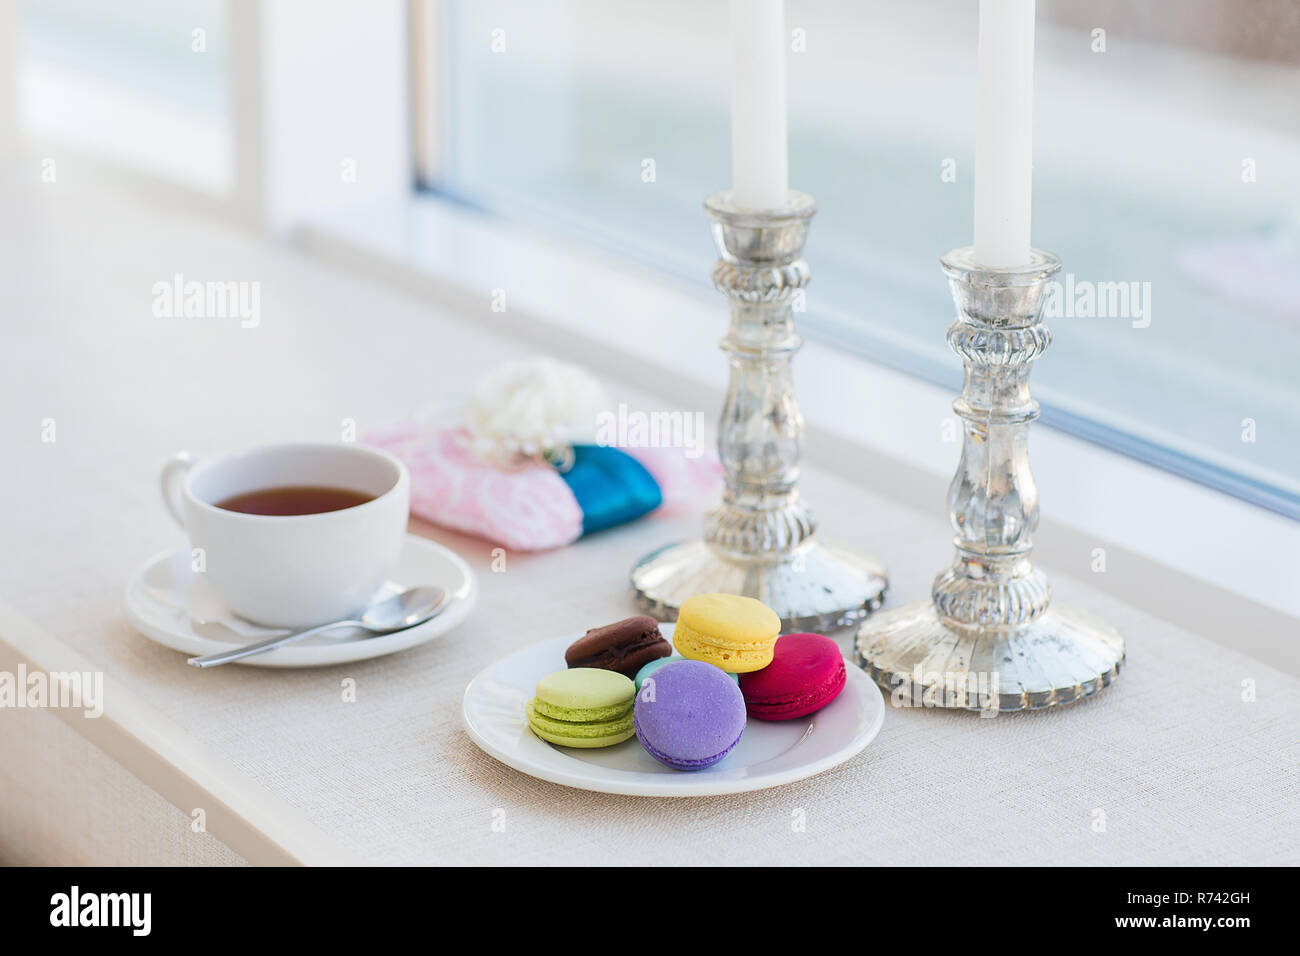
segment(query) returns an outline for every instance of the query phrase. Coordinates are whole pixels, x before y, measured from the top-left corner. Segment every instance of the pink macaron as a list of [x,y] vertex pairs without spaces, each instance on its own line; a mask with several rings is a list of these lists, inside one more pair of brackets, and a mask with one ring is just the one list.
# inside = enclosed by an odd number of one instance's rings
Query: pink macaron
[[776,641],[773,662],[764,669],[740,675],[739,684],[750,716],[771,721],[795,719],[814,713],[827,705],[839,695],[846,683],[846,672],[843,658],[836,644],[826,636],[810,633],[796,633],[783,636]]

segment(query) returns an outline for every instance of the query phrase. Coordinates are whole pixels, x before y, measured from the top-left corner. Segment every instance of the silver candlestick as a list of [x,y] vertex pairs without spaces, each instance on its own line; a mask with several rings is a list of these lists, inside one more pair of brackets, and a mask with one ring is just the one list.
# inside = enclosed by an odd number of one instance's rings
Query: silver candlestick
[[965,424],[962,456],[949,491],[950,518],[956,533],[954,563],[935,578],[930,599],[877,615],[860,628],[856,642],[858,661],[885,688],[909,703],[954,708],[1009,711],[1050,707],[1087,697],[1112,683],[1125,659],[1123,638],[1112,628],[1084,612],[1054,604],[1045,575],[1030,564],[1031,538],[1039,519],[1038,496],[1026,449],[1030,425],[1039,415],[1028,384],[1032,363],[1046,350],[1052,336],[1041,320],[1050,280],[1062,264],[1054,255],[1033,250],[1029,266],[992,270],[975,264],[970,247],[949,252],[941,261],[959,311],[946,339],[965,365],[964,388],[953,407]]
[[662,619],[674,619],[682,601],[698,593],[726,592],[758,598],[778,613],[785,628],[822,630],[854,623],[879,606],[888,583],[882,566],[875,560],[826,544],[818,537],[816,519],[797,489],[803,420],[796,402],[791,375],[791,359],[802,343],[795,329],[792,300],[808,284],[810,272],[802,252],[816,204],[810,195],[792,191],[785,209],[758,212],[737,207],[728,192],[712,195],[705,204],[720,257],[713,271],[714,286],[731,300],[731,324],[721,344],[730,361],[730,382],[719,426],[718,452],[726,474],[722,505],[705,517],[703,540],[664,546],[641,559],[631,571],[631,582],[643,607]]

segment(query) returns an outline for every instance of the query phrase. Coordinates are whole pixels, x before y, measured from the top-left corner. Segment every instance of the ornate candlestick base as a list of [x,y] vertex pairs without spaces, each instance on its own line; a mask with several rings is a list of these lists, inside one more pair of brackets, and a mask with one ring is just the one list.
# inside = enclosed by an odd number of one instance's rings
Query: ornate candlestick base
[[817,536],[815,516],[797,492],[802,422],[791,380],[791,359],[802,343],[795,330],[792,301],[809,282],[809,267],[801,255],[816,204],[811,196],[793,191],[785,209],[761,212],[734,207],[727,192],[713,195],[705,203],[721,258],[713,270],[714,285],[731,300],[731,325],[721,344],[730,361],[730,383],[719,426],[718,451],[726,474],[722,505],[706,517],[702,541],[665,546],[642,558],[631,571],[631,582],[643,607],[661,619],[674,619],[682,601],[698,593],[729,592],[758,598],[778,613],[786,629],[827,629],[855,622],[880,605],[887,583],[884,569],[877,561],[824,544]]
[[1040,320],[1050,280],[1062,263],[1051,254],[1033,251],[1030,265],[1016,269],[987,269],[974,264],[971,248],[953,250],[941,260],[960,313],[946,337],[965,365],[964,388],[953,408],[965,423],[962,457],[949,491],[950,516],[956,534],[954,563],[935,578],[931,600],[904,606],[873,618],[859,630],[856,643],[858,662],[886,689],[919,706],[1008,711],[1049,707],[1088,697],[1112,682],[1124,661],[1124,639],[1112,628],[1082,611],[1053,605],[1047,577],[1031,565],[1032,535],[1039,521],[1038,498],[1027,454],[1028,428],[1039,412],[1028,385],[1031,366],[1050,344],[1051,334]]
[[645,556],[632,570],[632,580],[641,606],[650,614],[664,620],[674,619],[682,602],[695,594],[721,592],[753,596],[778,612],[786,632],[808,630],[819,632],[853,624],[880,606],[887,584],[883,567],[871,559],[831,546],[812,541],[799,558],[780,563],[727,558],[701,540],[665,546]]
[[1123,638],[1109,625],[1079,609],[1051,606],[1043,616],[1024,628],[1003,633],[958,627],[941,618],[932,601],[920,601],[878,614],[860,630],[857,640],[857,661],[888,694],[898,694],[906,705],[982,710],[1015,711],[1064,705],[1094,694],[1114,681],[1125,659]]

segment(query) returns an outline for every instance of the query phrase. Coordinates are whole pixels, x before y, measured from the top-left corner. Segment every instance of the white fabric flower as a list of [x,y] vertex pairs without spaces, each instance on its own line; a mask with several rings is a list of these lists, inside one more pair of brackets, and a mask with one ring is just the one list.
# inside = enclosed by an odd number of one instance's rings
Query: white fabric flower
[[595,434],[598,415],[609,408],[608,399],[599,383],[582,367],[548,358],[536,358],[505,363],[480,377],[469,400],[469,426],[480,454],[491,457],[565,458],[573,443],[592,441]]

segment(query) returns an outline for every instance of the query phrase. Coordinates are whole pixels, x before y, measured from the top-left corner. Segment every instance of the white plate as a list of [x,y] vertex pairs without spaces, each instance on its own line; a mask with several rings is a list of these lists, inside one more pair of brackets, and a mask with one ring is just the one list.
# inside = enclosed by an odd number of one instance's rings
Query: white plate
[[[377,657],[422,644],[449,632],[468,616],[477,598],[477,583],[469,566],[458,555],[431,540],[408,534],[397,567],[380,594],[418,585],[437,585],[447,590],[451,603],[442,613],[425,624],[392,634],[358,639],[364,631],[342,630],[308,638],[304,641],[234,662],[250,666],[281,668],[325,666]],[[124,602],[126,614],[134,627],[148,638],[189,655],[204,655],[240,646],[281,631],[272,631],[236,618],[211,591],[202,574],[192,573],[190,549],[185,548],[157,555],[145,564],[127,585]],[[210,636],[215,629],[205,629],[208,637],[195,631],[204,628],[203,621],[220,621],[232,625],[240,634]]]
[[[708,769],[686,772],[669,769],[648,756],[635,737],[613,747],[590,750],[563,748],[544,742],[528,729],[523,708],[542,676],[565,667],[564,652],[581,634],[572,634],[530,646],[484,669],[470,683],[463,698],[462,717],[468,734],[481,749],[507,765],[540,779],[591,791],[633,795],[678,797],[728,794],[766,788],[797,781],[836,766],[857,754],[877,735],[884,718],[885,702],[878,688],[858,667],[846,664],[848,679],[844,690],[830,705],[809,717],[777,723],[750,718],[738,745],[726,758]],[[673,625],[663,624],[660,630],[671,640]]]

